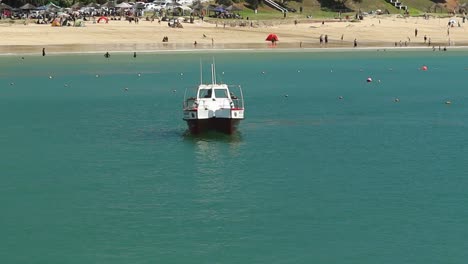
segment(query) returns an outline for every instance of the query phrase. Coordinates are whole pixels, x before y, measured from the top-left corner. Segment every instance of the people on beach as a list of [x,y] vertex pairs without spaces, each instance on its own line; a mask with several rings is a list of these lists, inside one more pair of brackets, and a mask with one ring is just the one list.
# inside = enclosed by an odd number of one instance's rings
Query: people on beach
[[42,56],[45,56],[46,55],[45,48],[43,48],[42,51]]
[[417,37],[418,31],[417,27],[415,30],[415,37]]
[[327,46],[328,42],[328,35],[325,35],[324,40],[324,41]]
[[323,43],[323,35],[320,35],[319,40],[321,47]]
[[274,38],[271,39],[272,46],[276,46],[276,39]]
[[354,47],[357,47],[357,39],[354,39]]
[[424,35],[424,43],[428,42],[427,41],[427,37],[428,36]]

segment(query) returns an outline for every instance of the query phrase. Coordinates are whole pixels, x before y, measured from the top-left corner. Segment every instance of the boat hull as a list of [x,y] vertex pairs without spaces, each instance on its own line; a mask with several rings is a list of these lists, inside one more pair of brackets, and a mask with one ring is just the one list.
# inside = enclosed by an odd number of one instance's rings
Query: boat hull
[[210,118],[208,119],[194,119],[186,120],[189,130],[191,134],[198,134],[205,133],[211,131],[222,132],[220,133],[231,134],[236,131],[241,119],[221,118]]

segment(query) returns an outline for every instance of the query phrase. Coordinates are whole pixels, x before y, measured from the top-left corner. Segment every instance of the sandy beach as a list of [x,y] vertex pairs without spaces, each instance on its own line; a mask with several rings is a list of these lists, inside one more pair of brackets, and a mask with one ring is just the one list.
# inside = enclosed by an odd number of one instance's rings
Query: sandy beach
[[[399,15],[389,15],[385,16],[369,16],[359,22],[332,20],[299,20],[296,25],[292,19],[269,21],[244,20],[244,26],[239,26],[240,20],[216,20],[206,21],[197,20],[192,24],[183,22],[183,28],[171,28],[164,22],[141,20],[138,24],[112,20],[107,23],[96,24],[87,20],[85,27],[52,27],[51,25],[0,23],[0,54],[40,54],[44,47],[48,53],[60,53],[150,51],[198,50],[253,49],[271,49],[271,43],[264,40],[269,33],[275,33],[280,37],[275,49],[342,48],[353,48],[355,38],[358,48],[386,47],[390,48],[431,47],[459,47],[468,46],[467,24],[463,23],[461,18],[432,18],[413,17],[405,18]],[[328,43],[320,45],[319,39],[321,35],[328,35]],[[448,28],[449,19],[455,19],[460,23]],[[170,40],[166,43],[162,42],[164,35]],[[415,37],[415,28],[418,32]]]

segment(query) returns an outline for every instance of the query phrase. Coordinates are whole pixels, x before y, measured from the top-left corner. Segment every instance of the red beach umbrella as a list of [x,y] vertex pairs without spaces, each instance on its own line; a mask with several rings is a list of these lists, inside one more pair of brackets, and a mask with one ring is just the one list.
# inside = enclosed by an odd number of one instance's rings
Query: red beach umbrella
[[277,35],[272,33],[268,35],[266,39],[266,41],[275,41],[275,42],[279,40]]

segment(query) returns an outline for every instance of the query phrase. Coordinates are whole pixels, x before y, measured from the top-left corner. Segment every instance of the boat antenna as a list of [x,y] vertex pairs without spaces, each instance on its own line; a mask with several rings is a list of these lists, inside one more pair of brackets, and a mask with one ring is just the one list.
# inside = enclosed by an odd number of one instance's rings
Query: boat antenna
[[213,56],[212,72],[212,80],[213,84],[216,84],[217,83],[216,76],[216,71],[215,60]]
[[203,71],[202,68],[203,70],[202,65],[202,61],[200,57],[200,85],[203,84]]

